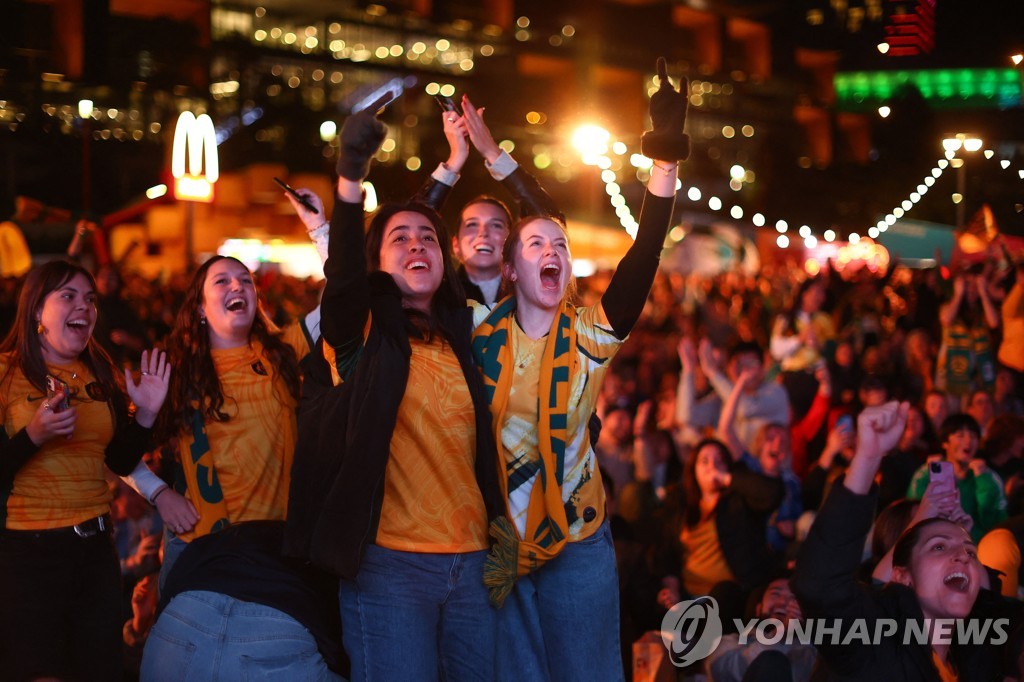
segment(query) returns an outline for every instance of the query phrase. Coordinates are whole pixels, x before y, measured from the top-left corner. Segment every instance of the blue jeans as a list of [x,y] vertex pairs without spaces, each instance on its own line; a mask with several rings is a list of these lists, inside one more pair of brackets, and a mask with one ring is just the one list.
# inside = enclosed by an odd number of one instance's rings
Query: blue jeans
[[351,662],[352,682],[406,680],[477,680],[491,682],[494,678],[495,639],[497,622],[496,610],[490,605],[483,581],[484,551],[461,554],[432,554],[404,552],[369,545],[355,580],[341,580],[339,588],[343,641]]
[[204,591],[190,591],[177,595],[164,610],[150,632],[142,659],[140,679],[146,682],[196,682],[210,680],[235,680],[326,681],[343,679],[328,669],[318,649],[313,635],[294,618],[271,607],[237,600],[224,594]]
[[498,679],[503,681],[564,682],[575,680],[590,682],[623,680],[619,624],[619,593],[616,561],[609,523],[607,519],[595,534],[579,542],[569,542],[558,556],[533,573],[520,578],[499,613]]
[[163,552],[162,561],[158,578],[158,588],[161,594],[164,592],[167,579],[174,564],[183,551],[187,548],[188,544],[176,536],[169,528],[165,526],[163,534]]

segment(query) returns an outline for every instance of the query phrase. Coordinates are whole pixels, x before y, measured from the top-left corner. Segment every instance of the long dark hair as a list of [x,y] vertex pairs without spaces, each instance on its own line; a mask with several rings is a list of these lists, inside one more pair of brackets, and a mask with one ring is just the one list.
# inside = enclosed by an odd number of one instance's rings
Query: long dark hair
[[691,454],[685,466],[683,476],[683,487],[685,495],[684,522],[688,528],[693,528],[699,523],[701,515],[700,504],[702,493],[696,478],[696,465],[699,453],[705,447],[710,446],[718,448],[722,460],[729,468],[730,454],[728,447],[720,440],[713,438],[704,438],[691,449]]
[[817,277],[809,277],[800,284],[795,293],[792,303],[784,315],[785,323],[785,332],[788,334],[797,334],[796,322],[799,313],[802,308],[802,301],[804,296],[813,286],[824,285],[824,279]]
[[[45,394],[47,366],[42,354],[42,349],[38,333],[39,322],[36,316],[48,295],[66,284],[77,275],[85,276],[95,292],[96,282],[91,273],[76,263],[61,258],[37,266],[29,272],[20,292],[18,306],[13,325],[0,346],[0,353],[12,355],[4,376],[0,380],[0,384],[6,384],[11,377],[13,368],[17,366],[32,385]],[[108,355],[94,338],[90,338],[79,358],[111,397],[108,406],[116,421],[127,406],[123,384],[123,378]]]
[[446,225],[440,215],[430,207],[418,202],[394,202],[384,204],[368,218],[365,240],[365,256],[369,272],[380,272],[380,252],[386,226],[390,219],[400,212],[413,212],[426,218],[435,231],[442,256],[443,272],[441,284],[431,299],[431,313],[429,317],[420,311],[407,308],[406,313],[417,328],[425,332],[428,339],[441,328],[440,313],[442,309],[462,308],[466,306],[466,296],[456,273],[451,253],[451,238]]
[[[196,270],[188,286],[168,341],[168,353],[172,368],[168,398],[161,416],[158,435],[161,440],[169,439],[187,428],[197,408],[204,420],[228,421],[230,416],[223,411],[225,398],[213,361],[209,333],[199,313],[203,301],[203,291],[209,269],[217,262],[229,259],[245,267],[238,259],[218,255],[212,257]],[[270,371],[282,378],[291,397],[298,400],[300,387],[300,374],[295,351],[281,339],[279,331],[267,317],[258,303],[249,338],[256,338],[263,346],[271,365]]]

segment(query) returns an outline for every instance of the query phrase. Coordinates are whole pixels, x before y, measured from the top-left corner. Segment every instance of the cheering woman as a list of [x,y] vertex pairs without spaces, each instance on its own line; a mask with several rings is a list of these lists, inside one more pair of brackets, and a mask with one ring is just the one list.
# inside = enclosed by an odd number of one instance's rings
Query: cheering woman
[[[572,258],[565,224],[556,218],[526,217],[513,228],[503,248],[506,296],[492,310],[475,305],[474,355],[481,366],[490,401],[493,428],[507,475],[501,478],[513,524],[501,528],[500,537],[516,541],[517,553],[493,552],[485,576],[494,603],[505,603],[499,617],[498,678],[542,680],[621,680],[616,567],[601,478],[587,428],[608,365],[640,315],[657,270],[660,253],[671,216],[677,180],[677,162],[689,156],[689,138],[682,132],[687,108],[686,87],[679,93],[669,83],[664,59],[658,59],[660,89],[651,97],[650,112],[654,129],[643,136],[642,151],[654,161],[634,244],[623,258],[601,301],[585,309],[573,306]],[[469,120],[480,114],[467,102],[464,113]]]
[[0,437],[0,659],[4,679],[21,680],[49,677],[65,679],[119,679],[121,674],[121,597],[119,561],[112,543],[110,509],[112,494],[105,478],[105,466],[122,475],[130,473],[151,443],[150,432],[167,393],[170,370],[163,353],[143,352],[138,380],[126,370],[123,377],[92,336],[97,318],[95,281],[89,272],[70,261],[56,260],[36,267],[29,274],[21,291],[15,323],[0,347],[0,406],[4,428]]

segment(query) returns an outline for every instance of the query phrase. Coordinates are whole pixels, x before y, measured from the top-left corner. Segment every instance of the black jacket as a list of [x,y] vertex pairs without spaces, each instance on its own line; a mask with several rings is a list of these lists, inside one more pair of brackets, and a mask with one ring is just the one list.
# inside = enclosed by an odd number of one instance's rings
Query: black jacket
[[[855,578],[866,536],[873,520],[876,501],[874,494],[858,495],[848,490],[840,479],[833,486],[801,548],[791,585],[806,618],[842,619],[839,638],[840,643],[858,619],[866,619],[868,632],[873,636],[878,619],[892,619],[898,623],[898,636],[884,638],[877,644],[866,644],[856,638],[846,644],[831,644],[828,638],[818,649],[825,666],[825,678],[834,680],[909,681],[940,682],[939,674],[934,665],[930,645],[903,641],[907,620],[924,621],[915,592],[907,587],[892,582],[879,590],[859,583]],[[983,645],[954,645],[950,652],[962,681],[1000,680],[996,653]],[[982,589],[970,617],[1007,616],[997,596]],[[1009,636],[1013,621],[1006,629]]]
[[[342,360],[336,367],[345,381],[333,387],[327,379],[330,371],[320,352],[305,364],[307,371],[299,413],[299,433],[292,472],[285,540],[285,554],[307,558],[316,565],[348,579],[356,577],[366,545],[374,542],[382,506],[384,479],[392,436],[408,377],[410,355],[408,318],[401,304],[401,293],[390,275],[380,272],[367,275],[363,241],[363,206],[337,200],[335,204],[322,304],[321,343],[330,343]],[[482,379],[470,352],[473,313],[467,307],[440,310],[438,316],[443,335],[460,362],[475,407],[477,443],[475,473],[490,519],[505,513],[498,479],[496,448]],[[373,322],[364,341],[362,331],[368,312]]]
[[[738,583],[746,590],[765,584],[776,576],[778,561],[770,551],[766,538],[767,517],[783,502],[784,486],[780,478],[772,478],[751,471],[740,462],[732,467],[732,483],[722,494],[715,510],[715,525],[721,547],[727,563]],[[675,547],[675,555],[667,558],[667,564],[660,569],[666,574],[679,575],[681,571],[681,559],[679,536],[685,521],[685,501],[680,487],[672,494],[677,498],[665,508],[673,518],[668,527],[671,537],[667,539],[667,546]]]

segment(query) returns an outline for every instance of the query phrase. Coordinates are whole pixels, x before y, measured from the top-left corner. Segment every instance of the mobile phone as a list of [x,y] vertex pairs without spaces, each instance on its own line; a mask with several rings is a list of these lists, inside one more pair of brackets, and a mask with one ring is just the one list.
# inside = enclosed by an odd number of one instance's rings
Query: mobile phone
[[58,412],[68,409],[70,406],[70,392],[68,384],[62,380],[51,375],[47,375],[46,380],[47,398],[49,402],[58,392],[63,391],[63,397],[59,404],[50,403],[51,411]]
[[447,112],[455,112],[460,118],[463,114],[461,109],[455,101],[451,97],[440,95],[436,95],[435,99],[443,110]]
[[314,214],[319,214],[318,209],[313,206],[307,199],[286,183],[276,177],[273,177],[274,182],[277,184],[294,198],[308,210]]
[[836,428],[848,433],[853,433],[854,429],[853,419],[851,415],[847,414],[843,414],[837,418],[836,424]]
[[955,489],[955,481],[952,463],[945,461],[935,461],[929,463],[929,476],[931,482],[939,481],[943,487],[949,490]]

